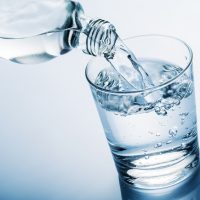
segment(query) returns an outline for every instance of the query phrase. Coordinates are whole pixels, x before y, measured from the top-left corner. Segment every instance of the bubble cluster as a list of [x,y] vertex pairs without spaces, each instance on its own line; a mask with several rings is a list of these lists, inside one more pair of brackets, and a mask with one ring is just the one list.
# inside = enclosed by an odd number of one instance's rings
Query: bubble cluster
[[197,127],[196,126],[194,127],[190,130],[189,131],[188,133],[183,136],[182,140],[185,141],[193,137],[196,137],[197,133]]
[[[188,76],[184,74],[178,79],[170,84],[166,86],[161,88],[160,90],[143,92],[144,93],[111,93],[114,92],[119,92],[132,91],[132,86],[125,81],[114,69],[110,68],[101,71],[96,78],[95,85],[108,91],[108,92],[101,90],[93,90],[93,94],[97,102],[105,109],[113,112],[120,115],[125,116],[137,113],[149,112],[154,110],[156,114],[162,116],[166,116],[169,110],[173,110],[176,106],[180,105],[181,101],[191,95],[193,91],[193,86],[192,82]],[[183,70],[175,66],[169,65],[163,65],[162,67],[160,80],[165,82],[175,76]],[[182,116],[183,118],[187,116]],[[184,123],[184,120],[181,122]]]
[[[124,116],[140,112],[147,112],[153,109],[154,107],[153,103],[148,103],[145,99],[143,95],[136,95],[130,94],[130,95],[110,93],[99,90],[93,90],[93,94],[96,101],[100,103],[102,107],[109,111],[114,111],[116,115],[117,114],[124,115]],[[104,70],[99,73],[95,83],[97,86],[106,90],[113,91],[119,91],[117,92],[130,90],[130,85],[126,85],[128,84],[112,69],[108,70]]]
[[182,113],[178,115],[181,117],[181,124],[183,125],[185,121],[185,120],[189,113],[188,112],[186,113]]
[[187,98],[188,96],[192,94],[193,90],[192,81],[185,75],[184,75],[181,81],[173,83],[167,86],[162,89],[163,93],[163,97],[160,101],[156,103],[155,108],[155,112],[159,115],[163,115],[163,116],[167,115],[168,111],[169,110],[176,106],[180,105],[181,102],[183,98]]

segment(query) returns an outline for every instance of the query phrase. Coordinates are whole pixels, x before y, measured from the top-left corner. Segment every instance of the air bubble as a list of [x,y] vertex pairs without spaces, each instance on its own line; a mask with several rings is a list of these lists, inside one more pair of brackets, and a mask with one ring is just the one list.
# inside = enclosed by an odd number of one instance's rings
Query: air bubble
[[183,122],[185,120],[185,116],[182,116],[181,119]]
[[174,91],[170,89],[167,91],[167,93],[170,97],[171,96],[173,95]]
[[178,131],[177,128],[178,127],[173,127],[173,128],[169,130],[169,133],[170,137],[175,137],[176,136]]
[[176,105],[180,105],[181,102],[180,99],[175,99],[174,104]]
[[198,161],[196,160],[192,162],[191,167],[193,168],[197,166],[198,165]]
[[156,107],[155,110],[155,112],[159,115],[166,116],[167,114],[167,112],[164,107],[158,108],[160,107]]
[[167,104],[163,106],[165,107],[164,108],[168,110],[173,106],[171,104]]
[[188,116],[189,113],[187,112],[188,113],[183,113],[179,114],[179,116],[183,116],[184,117]]
[[158,113],[160,111],[160,107],[156,106],[155,108],[155,112]]
[[149,134],[154,135],[154,132],[150,131],[148,131]]
[[189,113],[182,113],[178,115],[181,116],[181,125],[183,125],[185,121],[185,120]]
[[162,122],[158,121],[160,122],[158,122],[160,126],[166,126],[166,124]]
[[[195,137],[197,133],[196,130],[197,129],[194,129],[190,130],[187,134],[186,133],[182,139],[183,141],[187,140],[192,137]],[[188,129],[189,129],[189,128],[188,127]]]
[[181,148],[184,149],[186,148],[187,144],[185,143],[181,143]]
[[162,147],[162,143],[160,142],[158,143],[153,147],[156,148]]
[[165,143],[168,144],[172,143],[172,140],[169,140]]

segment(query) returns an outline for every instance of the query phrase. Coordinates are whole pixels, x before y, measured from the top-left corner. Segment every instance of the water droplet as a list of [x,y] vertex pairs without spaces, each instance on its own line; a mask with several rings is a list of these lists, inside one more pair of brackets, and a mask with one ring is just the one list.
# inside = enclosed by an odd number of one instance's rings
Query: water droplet
[[162,143],[160,142],[158,143],[153,147],[156,148],[162,147]]

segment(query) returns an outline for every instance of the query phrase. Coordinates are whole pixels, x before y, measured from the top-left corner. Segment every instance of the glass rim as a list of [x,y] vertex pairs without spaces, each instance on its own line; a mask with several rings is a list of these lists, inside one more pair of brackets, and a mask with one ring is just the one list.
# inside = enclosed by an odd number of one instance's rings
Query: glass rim
[[192,50],[188,44],[182,40],[176,37],[167,35],[153,34],[146,34],[142,35],[139,35],[125,38],[124,41],[140,38],[151,37],[158,37],[172,39],[172,40],[180,42],[188,51],[189,53],[189,57],[188,62],[183,70],[177,75],[171,79],[166,82],[163,83],[156,86],[140,90],[136,90],[130,91],[132,90],[126,91],[118,91],[108,90],[100,87],[93,83],[88,76],[88,69],[89,65],[95,58],[90,59],[90,60],[87,64],[85,70],[85,76],[87,80],[91,86],[98,90],[106,93],[117,94],[135,94],[139,93],[152,92],[156,90],[158,90],[168,85],[178,78],[183,74],[184,74],[187,69],[191,66],[193,58],[193,54]]

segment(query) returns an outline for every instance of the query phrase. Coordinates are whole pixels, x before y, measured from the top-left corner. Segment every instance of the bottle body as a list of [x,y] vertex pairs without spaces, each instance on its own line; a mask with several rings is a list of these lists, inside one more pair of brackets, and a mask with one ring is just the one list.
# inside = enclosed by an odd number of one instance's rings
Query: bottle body
[[[60,55],[68,52],[72,49],[78,46],[78,39],[82,30],[85,25],[85,20],[83,19],[84,13],[82,8],[80,4],[76,2],[67,0],[58,0],[57,3],[50,0],[43,2],[33,2],[32,6],[29,4],[21,4],[19,8],[15,12],[13,8],[13,14],[8,15],[7,13],[12,13],[11,10],[6,10],[5,14],[2,14],[4,18],[0,22],[1,29],[0,34],[0,57],[17,63],[26,64],[35,64],[47,61]],[[24,12],[27,19],[21,19],[21,16]],[[32,12],[34,6],[36,12],[37,13]],[[16,19],[10,23],[12,17]],[[50,15],[48,15],[49,12],[54,12]],[[58,9],[57,10],[55,14],[54,9]],[[35,14],[39,13],[38,15]]]
[[[74,48],[78,47],[85,53],[95,56],[104,56],[117,72],[135,89],[143,89],[147,85],[152,85],[152,83],[140,65],[137,61],[134,55],[126,46],[118,36],[113,25],[107,21],[99,19],[96,20],[88,19],[84,16],[84,12],[82,6],[77,2],[69,0],[47,0],[43,1],[33,0],[28,0],[20,1],[18,6],[15,0],[8,0],[19,7],[15,10],[11,5],[11,11],[9,5],[7,8],[2,6],[0,0],[0,57],[16,63],[25,64],[35,64],[48,61],[63,54],[66,54]],[[124,65],[128,68],[131,73],[128,74],[121,70]],[[147,80],[145,85],[143,80]]]
[[[26,19],[22,24],[20,18],[16,18],[15,23],[10,25],[2,24],[0,23],[2,30],[0,34],[0,57],[1,57],[14,62],[24,64],[35,64],[47,61],[63,54],[67,53],[73,49],[78,47],[82,48],[83,52],[93,55],[100,55],[104,52],[109,52],[108,48],[113,46],[116,39],[114,28],[109,22],[102,20],[89,20],[85,18],[83,9],[80,3],[68,0],[67,1],[59,0],[58,2],[60,11],[58,19],[54,20],[53,14],[48,21],[46,28],[39,20],[36,20],[37,23],[27,24]],[[43,5],[43,8],[39,3],[37,10],[50,6],[47,4]],[[19,24],[19,27],[15,26],[14,24]],[[25,5],[23,9],[28,9]],[[33,25],[33,30],[29,27]],[[19,14],[15,14],[13,15],[20,16]],[[56,6],[53,4],[52,8]],[[16,12],[22,12],[24,10]]]

